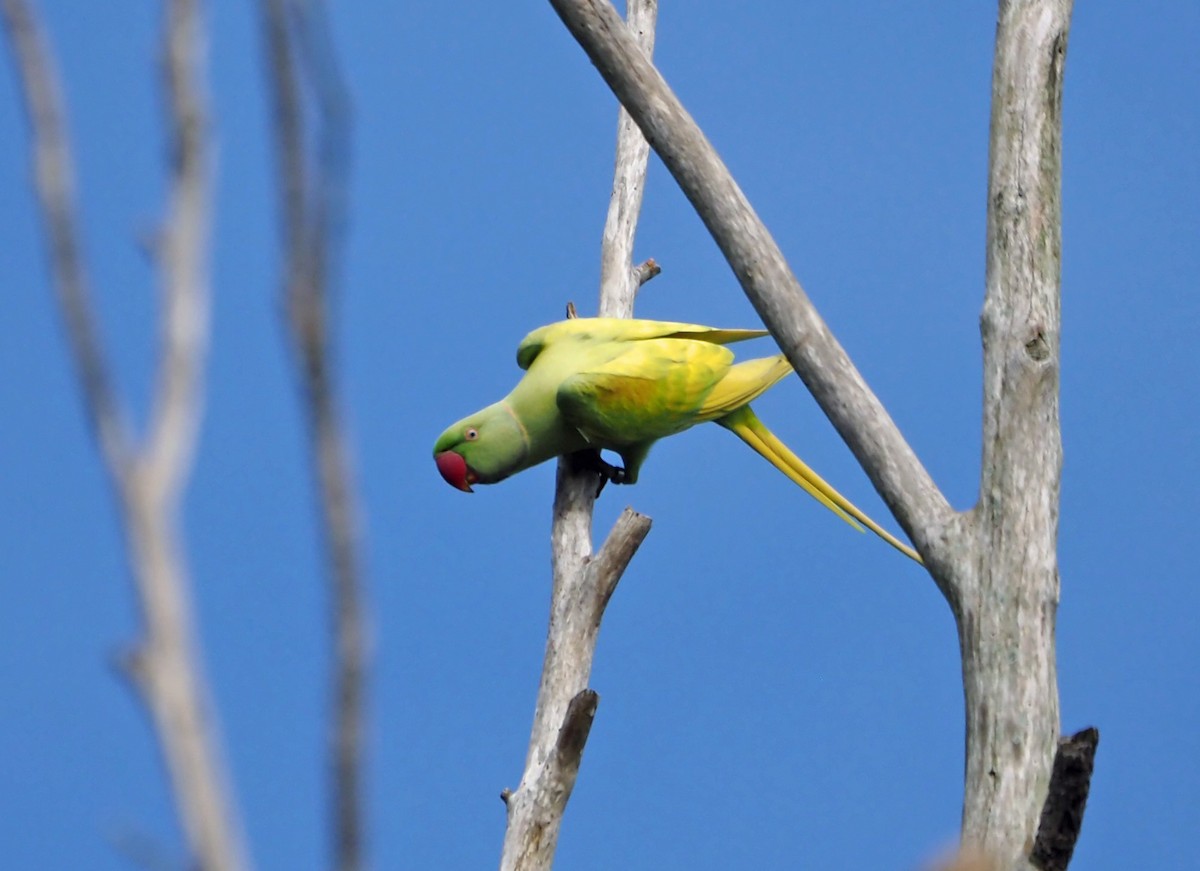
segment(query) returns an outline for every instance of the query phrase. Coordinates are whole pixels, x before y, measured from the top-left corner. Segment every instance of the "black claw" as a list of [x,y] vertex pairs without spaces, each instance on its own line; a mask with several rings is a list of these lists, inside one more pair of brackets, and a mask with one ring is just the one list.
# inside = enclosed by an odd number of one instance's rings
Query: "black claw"
[[609,481],[619,485],[626,482],[626,472],[624,468],[616,466],[604,461],[598,450],[584,450],[573,454],[571,458],[576,469],[594,471],[599,477],[599,483],[595,495],[597,499]]

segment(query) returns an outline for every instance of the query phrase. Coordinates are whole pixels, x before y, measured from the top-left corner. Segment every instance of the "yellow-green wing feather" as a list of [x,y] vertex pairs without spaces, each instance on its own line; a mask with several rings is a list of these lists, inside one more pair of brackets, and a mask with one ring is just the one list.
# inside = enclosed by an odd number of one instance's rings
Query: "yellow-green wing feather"
[[722,417],[751,402],[787,375],[794,371],[784,355],[776,356],[745,361],[732,366],[704,399],[698,411],[699,420],[708,421]]
[[698,415],[707,397],[731,369],[733,354],[721,345],[670,338],[659,338],[627,343],[615,356],[580,370],[563,381],[557,393],[558,406],[564,417],[594,444],[612,448],[654,440],[679,432],[704,419]]
[[692,342],[675,338],[656,338],[652,340],[624,343],[617,354],[567,377],[558,391],[558,408],[566,419],[597,446],[618,447],[666,437],[701,422],[700,411],[706,398],[731,369],[733,354],[727,348],[705,342]]
[[712,344],[721,345],[766,336],[767,330],[723,329],[694,324],[636,319],[604,318],[575,318],[544,326],[528,334],[518,346],[517,360],[520,367],[526,370],[547,345],[566,340],[590,343],[615,342],[638,342],[663,338],[685,338]]

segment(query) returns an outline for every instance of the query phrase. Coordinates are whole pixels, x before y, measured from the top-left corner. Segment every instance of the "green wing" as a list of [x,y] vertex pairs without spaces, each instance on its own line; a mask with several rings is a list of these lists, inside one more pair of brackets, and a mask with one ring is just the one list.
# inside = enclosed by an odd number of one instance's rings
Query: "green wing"
[[699,410],[698,420],[705,421],[716,420],[747,405],[780,380],[794,371],[783,353],[772,357],[748,360],[731,367],[724,377],[705,398]]
[[650,339],[628,344],[624,351],[610,359],[574,373],[561,382],[556,398],[561,415],[592,443],[604,447],[615,448],[658,439],[681,431],[699,421],[698,415],[706,399],[732,366],[733,354],[721,345],[676,339]]
[[557,391],[556,402],[564,418],[594,444],[614,448],[659,439],[679,432],[695,424],[719,418],[748,403],[792,370],[783,355],[733,365],[733,354],[721,345],[685,339],[663,338],[630,343],[622,353],[565,378]]
[[605,318],[574,318],[542,327],[528,334],[519,345],[516,359],[520,368],[527,369],[547,345],[562,341],[576,341],[588,343],[633,342],[671,338],[689,339],[715,345],[722,345],[769,335],[766,330],[724,329],[692,324],[635,319]]

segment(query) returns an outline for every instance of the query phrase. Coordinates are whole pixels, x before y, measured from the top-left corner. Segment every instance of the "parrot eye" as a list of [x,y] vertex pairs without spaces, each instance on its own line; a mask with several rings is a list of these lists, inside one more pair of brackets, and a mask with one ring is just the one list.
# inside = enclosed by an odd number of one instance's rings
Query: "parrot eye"
[[468,441],[473,441],[478,439],[479,434],[477,429],[473,427],[470,427],[465,430],[464,434],[464,438]]

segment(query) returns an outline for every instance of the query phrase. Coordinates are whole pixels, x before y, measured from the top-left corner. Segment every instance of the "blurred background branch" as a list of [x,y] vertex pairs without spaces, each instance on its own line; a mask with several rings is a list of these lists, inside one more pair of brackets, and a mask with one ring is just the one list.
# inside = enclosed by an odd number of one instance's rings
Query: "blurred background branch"
[[193,862],[204,871],[237,871],[248,866],[219,743],[212,703],[197,644],[181,521],[181,499],[191,470],[203,404],[210,299],[209,256],[212,187],[206,85],[205,25],[199,0],[169,0],[164,5],[162,64],[168,137],[168,202],[156,254],[161,286],[160,343],[147,437],[139,447],[127,424],[109,373],[86,275],[75,201],[73,160],[55,61],[33,8],[23,0],[3,0],[3,14],[30,127],[36,196],[48,242],[51,275],[91,426],[118,499],[145,632],[121,662],[148,711],[167,767],[177,810]]
[[311,436],[312,462],[329,562],[333,666],[330,720],[331,824],[334,868],[347,871],[364,867],[362,769],[367,650],[359,505],[334,375],[334,311],[344,230],[351,129],[351,106],[334,50],[325,4],[319,0],[262,0],[261,10],[269,87],[273,99],[284,254],[284,304]]

